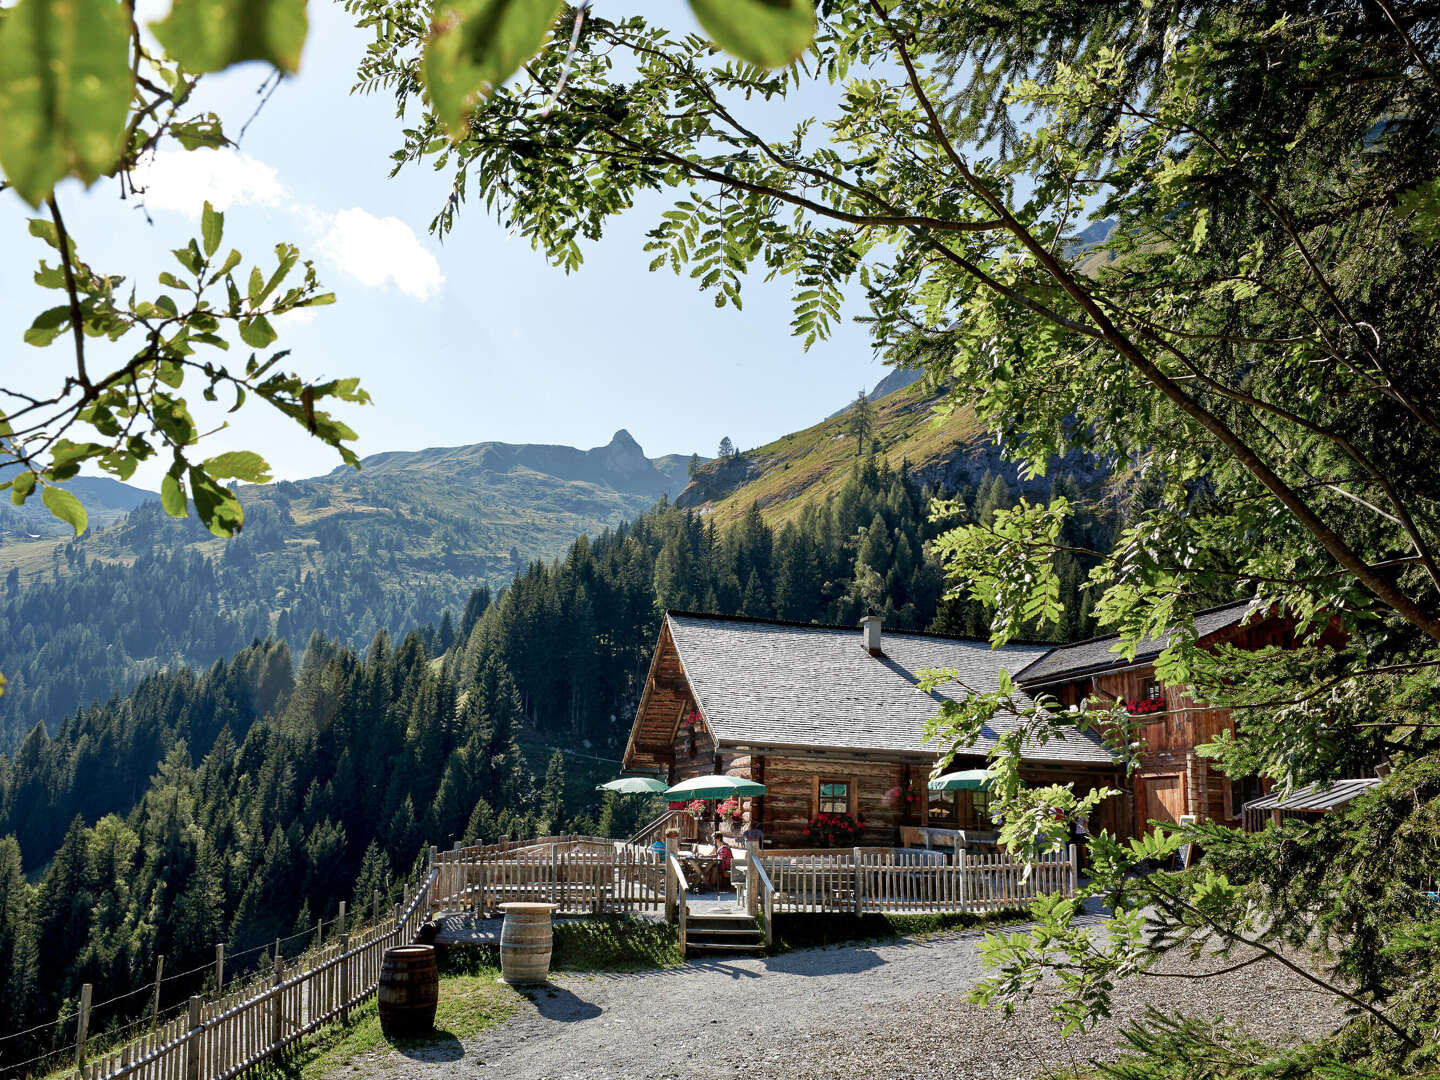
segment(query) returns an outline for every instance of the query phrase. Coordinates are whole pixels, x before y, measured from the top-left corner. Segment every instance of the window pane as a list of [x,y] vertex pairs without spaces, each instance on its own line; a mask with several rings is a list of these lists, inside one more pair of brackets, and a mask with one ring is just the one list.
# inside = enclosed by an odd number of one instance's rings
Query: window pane
[[981,829],[990,828],[991,820],[989,811],[991,799],[989,792],[981,790],[972,791],[972,805],[974,813],[976,827]]
[[849,782],[842,782],[830,781],[820,783],[819,788],[818,812],[822,813],[835,814],[849,813]]
[[928,794],[928,818],[930,825],[953,826],[957,823],[957,797],[955,792],[931,791]]

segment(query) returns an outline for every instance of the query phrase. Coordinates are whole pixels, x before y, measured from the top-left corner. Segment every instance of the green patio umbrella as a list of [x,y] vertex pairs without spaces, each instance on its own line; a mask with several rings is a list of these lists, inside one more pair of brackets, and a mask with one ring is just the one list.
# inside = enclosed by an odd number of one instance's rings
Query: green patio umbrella
[[929,790],[938,791],[981,790],[989,786],[988,770],[982,768],[956,771],[931,779],[928,783]]
[[742,797],[763,796],[767,790],[762,784],[743,778],[712,774],[689,779],[666,789],[663,793],[672,800],[691,799],[707,800],[728,798],[732,796]]
[[620,778],[597,786],[596,790],[611,791],[624,794],[657,794],[665,792],[667,785],[661,780],[651,777],[632,776]]

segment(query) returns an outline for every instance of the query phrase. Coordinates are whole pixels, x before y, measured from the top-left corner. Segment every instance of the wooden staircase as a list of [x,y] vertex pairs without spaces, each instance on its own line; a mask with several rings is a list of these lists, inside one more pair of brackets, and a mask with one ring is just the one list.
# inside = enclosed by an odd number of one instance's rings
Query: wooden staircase
[[765,950],[764,933],[754,918],[742,912],[722,912],[702,913],[691,910],[686,918],[685,941],[687,954],[700,953],[759,953]]

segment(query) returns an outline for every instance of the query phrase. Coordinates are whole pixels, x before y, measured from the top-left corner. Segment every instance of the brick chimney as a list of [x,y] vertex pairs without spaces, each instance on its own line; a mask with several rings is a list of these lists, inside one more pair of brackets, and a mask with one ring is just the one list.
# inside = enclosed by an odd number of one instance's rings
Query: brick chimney
[[873,609],[860,620],[864,648],[871,656],[879,657],[884,655],[882,644],[882,618],[874,613]]

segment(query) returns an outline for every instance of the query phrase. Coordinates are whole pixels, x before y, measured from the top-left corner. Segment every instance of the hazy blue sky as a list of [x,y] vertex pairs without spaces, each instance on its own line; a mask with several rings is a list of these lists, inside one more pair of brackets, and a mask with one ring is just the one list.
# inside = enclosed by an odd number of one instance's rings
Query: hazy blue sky
[[[353,68],[366,40],[336,4],[311,2],[309,38],[299,77],[284,81],[243,140],[240,156],[218,152],[177,153],[156,162],[148,203],[154,223],[119,201],[114,183],[61,185],[58,196],[83,257],[95,268],[150,282],[197,228],[199,205],[207,195],[226,210],[227,243],[268,264],[276,241],[296,242],[340,301],[277,326],[293,366],[308,376],[360,375],[376,405],[343,414],[361,436],[361,453],[492,440],[598,445],[627,427],[649,454],[714,450],[723,434],[745,448],[812,423],[885,375],[862,328],[850,323],[806,354],[789,332],[789,287],[755,281],[744,294],[745,310],[718,309],[685,278],[648,270],[641,237],[664,207],[657,201],[620,220],[602,243],[588,247],[583,270],[567,277],[472,204],[442,246],[426,230],[450,179],[423,166],[386,178],[399,127],[389,97],[350,97]],[[0,200],[0,331],[8,385],[49,386],[71,360],[67,337],[43,351],[24,344],[21,335],[34,314],[58,301],[29,280],[44,247],[24,233],[28,207],[7,191]],[[262,450],[282,478],[313,475],[339,464],[334,454],[255,402],[232,429],[213,437],[213,451],[243,446]],[[266,68],[250,64],[211,80],[197,105],[220,112],[233,138],[253,108]],[[755,112],[750,119],[780,133],[806,111],[823,111],[827,100],[817,97]],[[683,4],[600,0],[599,11],[653,7],[674,19],[688,18]],[[154,488],[164,465],[137,474],[136,482]]]

